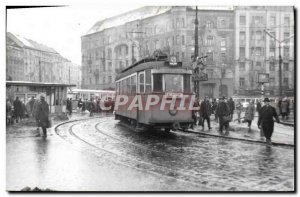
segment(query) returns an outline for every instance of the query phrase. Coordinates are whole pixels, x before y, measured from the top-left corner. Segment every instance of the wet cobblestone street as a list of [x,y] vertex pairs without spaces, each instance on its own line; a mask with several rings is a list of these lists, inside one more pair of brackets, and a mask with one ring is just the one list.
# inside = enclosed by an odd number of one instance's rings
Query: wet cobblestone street
[[[99,118],[70,122],[57,127],[56,133],[52,132],[49,138],[43,142],[38,138],[34,138],[38,144],[33,150],[29,147],[26,153],[37,159],[39,172],[33,167],[28,168],[29,172],[36,174],[39,181],[52,189],[60,190],[62,182],[44,181],[44,179],[55,173],[55,180],[68,180],[68,186],[64,185],[72,190],[77,187],[86,190],[112,190],[127,190],[131,191],[138,190],[155,191],[174,190],[187,191],[292,191],[294,187],[294,148],[282,146],[268,146],[264,144],[215,137],[194,133],[188,133],[179,131],[167,133],[156,131],[145,131],[135,132],[117,121],[112,117]],[[56,144],[59,148],[61,143],[65,146],[59,153],[49,152]],[[22,176],[13,171],[14,164],[8,172],[10,179]],[[8,152],[16,151],[12,146],[17,143],[11,143],[12,139],[7,138]],[[63,175],[67,173],[78,178],[71,181]],[[134,185],[125,182],[130,177]],[[62,167],[55,163],[67,162]],[[27,173],[18,171],[24,178]],[[27,159],[22,158],[16,160],[26,162]],[[70,154],[71,150],[75,150],[76,154]],[[102,175],[97,176],[92,169]],[[39,151],[38,157],[33,155]],[[13,160],[8,156],[8,162]],[[75,165],[69,164],[70,160]]]

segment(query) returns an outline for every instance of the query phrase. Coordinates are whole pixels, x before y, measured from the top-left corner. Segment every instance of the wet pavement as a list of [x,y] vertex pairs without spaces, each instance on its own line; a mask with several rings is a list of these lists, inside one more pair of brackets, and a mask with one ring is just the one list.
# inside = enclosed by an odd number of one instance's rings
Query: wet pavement
[[[205,122],[205,126],[204,130],[203,130],[202,126],[197,126],[193,128],[195,129],[190,129],[191,131],[209,135],[242,140],[249,141],[265,143],[265,138],[261,137],[260,128],[259,130],[257,126],[258,118],[256,116],[252,122],[251,129],[248,128],[248,123],[238,123],[237,119],[237,115],[235,114],[233,118],[234,121],[230,122],[230,130],[229,135],[220,134],[218,131],[218,128],[219,124],[215,121],[215,117],[211,116],[211,124],[213,128],[212,130],[208,130],[207,122]],[[272,141],[274,145],[281,145],[294,146],[295,141],[294,134],[294,127],[281,124],[275,123],[274,127],[274,131],[272,137]],[[225,133],[225,129],[224,128],[223,133]]]
[[[72,120],[82,119],[86,120],[72,122],[59,126],[55,132],[52,130],[48,138],[34,137],[34,132],[26,137],[21,137],[20,131],[18,135],[13,135],[14,131],[8,129],[7,142],[7,190],[20,190],[26,186],[68,191],[271,191],[292,191],[294,187],[294,148],[286,146],[268,146],[264,144],[216,137],[195,133],[187,133],[179,131],[168,133],[164,133],[151,131],[135,132],[121,124],[112,117],[106,117],[90,119],[87,115],[73,115]],[[240,135],[235,133],[242,133],[234,131],[230,133],[231,136]],[[215,128],[209,132],[214,132]]]

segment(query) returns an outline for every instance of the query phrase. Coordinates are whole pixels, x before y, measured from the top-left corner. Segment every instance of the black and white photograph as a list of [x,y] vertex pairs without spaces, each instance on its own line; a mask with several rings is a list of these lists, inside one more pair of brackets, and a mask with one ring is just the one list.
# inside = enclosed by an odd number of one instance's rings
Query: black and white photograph
[[2,28],[5,45],[4,66],[6,114],[5,139],[5,192],[48,192],[139,192],[234,193],[243,192],[294,193],[296,189],[296,88],[296,29],[297,7],[292,5],[226,5],[201,5],[201,2],[169,5],[143,3],[135,4],[101,2],[73,4],[42,4],[4,4],[6,26]]

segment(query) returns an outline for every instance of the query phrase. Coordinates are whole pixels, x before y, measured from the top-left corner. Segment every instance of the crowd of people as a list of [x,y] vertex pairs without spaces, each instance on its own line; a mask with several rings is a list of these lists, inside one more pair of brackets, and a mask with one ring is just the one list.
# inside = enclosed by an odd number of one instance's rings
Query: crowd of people
[[[90,114],[90,116],[93,116],[94,113],[109,112],[113,112],[114,108],[114,101],[110,98],[107,99],[109,100],[104,100],[100,98],[96,97],[95,99],[93,98],[89,99],[91,100],[85,99],[83,100],[80,98],[77,103],[77,107],[78,111],[82,112],[88,111]],[[67,110],[70,115],[72,114],[73,109],[72,98],[68,98],[67,101]],[[104,106],[106,108],[110,107],[110,109],[108,110],[102,109],[104,108],[100,106]]]
[[[225,135],[229,135],[229,125],[231,121],[236,121],[240,124],[242,123],[246,123],[250,131],[256,112],[258,115],[258,120],[257,125],[259,129],[261,129],[263,136],[265,136],[267,143],[271,143],[271,137],[273,132],[274,126],[274,118],[279,124],[279,116],[282,116],[282,120],[285,120],[289,118],[290,110],[290,101],[286,96],[282,98],[278,101],[276,106],[272,106],[269,98],[265,98],[264,100],[258,100],[256,104],[253,99],[250,101],[247,107],[243,107],[242,103],[240,101],[234,102],[232,98],[227,99],[224,95],[218,99],[210,99],[206,96],[204,100],[196,99],[193,107],[199,107],[199,111],[197,110],[193,111],[193,115],[194,123],[191,127],[193,129],[196,124],[202,126],[203,131],[205,127],[205,121],[206,119],[208,130],[212,129],[211,124],[211,115],[214,115],[214,120],[220,124],[218,129],[219,133],[223,134],[223,130],[225,130]],[[235,112],[237,115],[237,119],[233,120]],[[243,112],[244,116],[241,116]]]

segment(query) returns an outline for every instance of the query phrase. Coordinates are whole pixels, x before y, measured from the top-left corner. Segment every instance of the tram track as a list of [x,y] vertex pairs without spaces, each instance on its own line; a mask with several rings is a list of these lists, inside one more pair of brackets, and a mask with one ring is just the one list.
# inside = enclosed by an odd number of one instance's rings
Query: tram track
[[[83,139],[79,136],[73,131],[74,126],[81,124],[73,121],[74,124],[69,127],[68,132],[72,137],[84,144],[94,149],[104,152],[109,155],[113,155],[113,159],[109,156],[106,158],[115,163],[123,165],[127,167],[133,168],[137,170],[144,171],[146,170],[149,173],[155,174],[160,176],[164,176],[169,178],[173,178],[180,181],[184,181],[197,186],[201,185],[201,187],[205,187],[209,190],[213,189],[204,185],[211,179],[211,175],[204,175],[204,177],[199,176],[195,176],[191,173],[184,172],[180,170],[176,169],[176,171],[170,169],[164,166],[158,165],[140,160],[138,160],[132,157],[123,155],[117,153],[98,146]],[[126,143],[128,145],[137,147],[142,149],[146,151],[153,151],[159,154],[169,154],[164,152],[152,150],[145,146],[134,143],[129,143],[125,140],[117,139],[119,138],[107,134],[102,131],[101,130],[101,134],[113,140],[117,140],[122,143]],[[229,184],[219,183],[215,180],[214,183],[220,185],[220,188],[228,187]],[[108,120],[103,120],[94,125],[95,129],[99,130],[98,126]],[[249,190],[249,188],[245,187],[244,190]],[[217,185],[214,185],[214,189],[216,189]],[[92,149],[91,152],[95,152]]]

